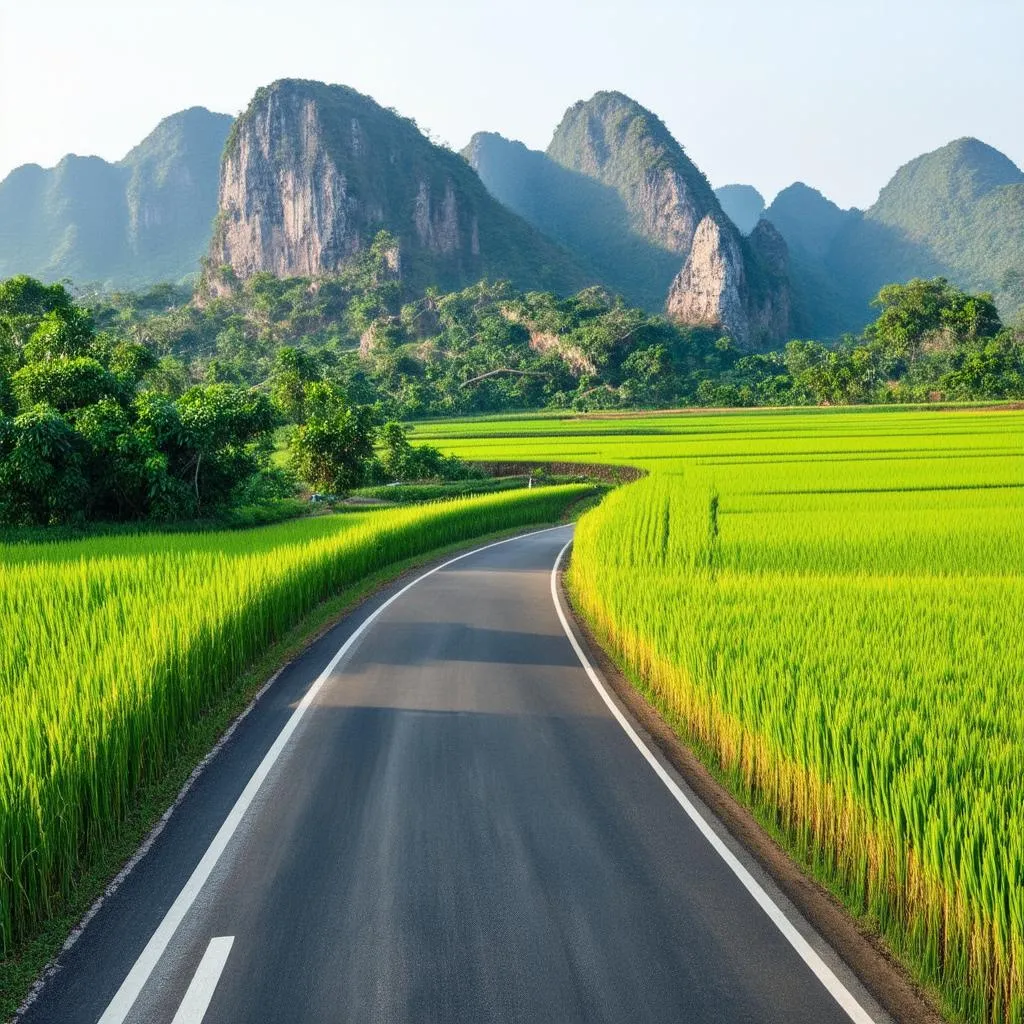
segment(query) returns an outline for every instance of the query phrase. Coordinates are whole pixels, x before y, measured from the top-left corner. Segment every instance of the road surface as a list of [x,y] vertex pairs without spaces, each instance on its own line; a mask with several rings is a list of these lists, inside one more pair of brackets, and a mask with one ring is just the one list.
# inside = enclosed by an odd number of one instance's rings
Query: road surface
[[712,821],[710,827],[680,781],[630,733],[621,711],[584,668],[553,601],[552,568],[572,532],[567,526],[488,546],[373,600],[316,643],[275,681],[193,785],[149,850],[92,918],[23,1017],[26,1024],[326,1024],[330,1022],[694,1022],[813,1024],[886,1019],[833,955]]

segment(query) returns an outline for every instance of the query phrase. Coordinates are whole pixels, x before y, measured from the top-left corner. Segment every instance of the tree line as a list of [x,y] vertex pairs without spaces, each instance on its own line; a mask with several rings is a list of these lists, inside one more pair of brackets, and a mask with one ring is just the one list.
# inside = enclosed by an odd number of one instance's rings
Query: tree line
[[414,446],[397,422],[423,417],[538,409],[651,408],[690,405],[714,407],[1024,399],[1024,331],[1003,325],[990,295],[969,295],[942,279],[886,286],[874,301],[879,315],[861,335],[830,344],[800,339],[767,354],[745,352],[714,330],[681,327],[592,287],[571,297],[515,292],[508,284],[483,282],[458,292],[409,294],[394,269],[394,239],[384,233],[341,274],[320,280],[280,279],[264,274],[233,283],[227,296],[198,295],[167,285],[136,293],[73,296],[66,286],[19,277],[0,283],[0,525],[143,519],[188,519],[283,500],[304,489],[339,494],[365,483],[458,477],[466,468],[432,449]]

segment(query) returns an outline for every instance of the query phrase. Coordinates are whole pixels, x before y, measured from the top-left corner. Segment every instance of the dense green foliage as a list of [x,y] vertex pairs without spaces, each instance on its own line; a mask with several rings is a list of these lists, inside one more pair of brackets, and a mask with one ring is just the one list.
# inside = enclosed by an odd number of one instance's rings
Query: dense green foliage
[[394,239],[383,233],[363,256],[338,275],[316,280],[255,275],[226,297],[204,299],[201,305],[181,303],[175,294],[94,296],[95,320],[107,330],[144,341],[162,361],[154,372],[169,388],[214,381],[268,387],[276,405],[295,417],[305,381],[328,380],[342,388],[352,404],[376,404],[382,419],[558,406],[654,405],[695,399],[698,383],[733,364],[736,348],[708,330],[686,330],[612,298],[601,289],[589,289],[565,300],[548,293],[521,293],[505,283],[483,283],[445,295],[432,288],[418,293],[389,269],[387,257]]
[[[468,459],[599,460],[645,466],[651,476],[615,492],[577,527],[569,581],[577,607],[670,722],[808,867],[883,937],[921,980],[939,989],[952,1017],[978,1024],[1013,1024],[1024,1017],[1024,704],[1019,700],[1024,638],[1024,412],[856,410],[685,416],[517,419],[422,425],[424,438]],[[907,310],[891,303],[883,316],[887,339],[898,337]],[[979,309],[968,310],[951,331],[976,322]]]
[[[63,287],[19,277],[0,284],[0,343],[4,354],[0,388],[0,523],[10,525],[54,523],[81,520],[196,516],[206,508],[239,502],[244,486],[252,484],[266,464],[276,412],[266,396],[247,388],[223,382],[186,385],[175,395],[154,385],[160,369],[156,356],[147,345],[95,329],[90,313],[75,305]],[[290,492],[267,475],[263,482],[280,496]]]
[[811,341],[792,341],[780,352],[743,356],[724,375],[701,384],[697,393],[702,404],[713,406],[741,406],[948,401],[964,401],[1007,398],[1024,400],[1024,332],[1004,328],[990,296],[965,294],[941,279],[884,287],[873,304],[881,313],[859,339],[848,338],[834,347]]
[[29,164],[16,170],[0,183],[0,278],[25,272],[51,281],[65,278],[122,287],[136,287],[198,275],[200,258],[205,255],[216,210],[221,152],[233,118],[194,107],[168,117],[121,161],[111,164],[97,157],[66,156],[52,170]]
[[8,952],[67,899],[82,868],[96,849],[116,835],[142,788],[155,781],[194,722],[234,685],[248,666],[322,601],[405,559],[492,532],[557,520],[569,506],[592,490],[586,485],[566,485],[440,502],[418,507],[312,518],[246,532],[125,536],[34,546],[0,546],[0,786],[0,956]]
[[[337,495],[362,484],[460,477],[464,469],[410,444],[390,420],[531,409],[784,405],[1024,399],[1024,348],[1021,332],[1004,328],[989,296],[964,294],[941,279],[883,288],[876,301],[878,319],[860,336],[831,347],[812,341],[793,341],[780,352],[748,354],[712,331],[681,328],[592,288],[567,299],[484,282],[455,293],[411,292],[388,263],[394,240],[384,233],[340,275],[314,281],[257,275],[226,296],[195,302],[168,285],[140,295],[94,296],[89,309],[72,301],[65,289],[17,277],[0,286],[0,523],[14,525],[106,519],[186,518],[290,497],[300,481],[313,490]],[[290,458],[271,460],[277,429],[283,427]]]

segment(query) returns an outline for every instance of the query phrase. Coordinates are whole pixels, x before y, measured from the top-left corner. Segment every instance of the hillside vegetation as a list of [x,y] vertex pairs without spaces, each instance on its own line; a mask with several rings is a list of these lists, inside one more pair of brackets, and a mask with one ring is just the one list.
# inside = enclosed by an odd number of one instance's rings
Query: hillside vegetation
[[[548,408],[623,409],[685,405],[731,406],[1024,399],[1024,340],[1019,332],[1005,329],[990,298],[963,293],[940,279],[884,288],[877,299],[878,316],[861,337],[831,348],[817,342],[791,342],[781,351],[750,355],[714,331],[681,327],[590,288],[568,299],[484,282],[459,291],[411,293],[390,268],[394,239],[384,234],[340,275],[312,280],[255,275],[225,296],[194,302],[171,287],[97,298],[90,308],[75,302],[64,288],[21,277],[0,283],[0,526],[218,516],[238,507],[281,504],[304,488],[337,495],[364,484],[459,476],[463,470],[440,459],[413,461],[402,431],[388,422],[419,417]],[[289,451],[284,461],[271,455],[283,442]]]

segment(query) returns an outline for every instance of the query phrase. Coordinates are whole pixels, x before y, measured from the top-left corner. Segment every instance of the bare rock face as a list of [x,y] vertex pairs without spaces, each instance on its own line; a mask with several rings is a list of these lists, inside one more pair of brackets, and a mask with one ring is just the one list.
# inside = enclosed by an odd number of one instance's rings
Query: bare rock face
[[792,318],[790,290],[788,280],[788,255],[784,241],[776,230],[763,220],[745,246],[732,226],[708,214],[698,226],[686,263],[670,288],[666,309],[671,318],[684,324],[720,328],[743,347],[758,348],[770,345],[787,336]]
[[[221,174],[219,228],[214,239],[217,263],[229,265],[241,280],[262,271],[281,276],[312,276],[337,268],[346,256],[359,251],[363,242],[361,224],[354,223],[349,209],[346,179],[324,145],[324,127],[314,98],[288,91],[274,91],[241,125],[226,153]],[[357,128],[351,140],[359,147]]]
[[522,287],[552,287],[571,291],[579,273],[569,256],[492,198],[473,171],[455,154],[430,142],[413,123],[347,87],[285,79],[259,91],[228,139],[221,171],[218,218],[210,248],[208,290],[215,293],[262,271],[281,276],[313,277],[338,271],[385,230],[398,240],[402,276],[415,286],[460,287],[485,277],[505,277]]
[[668,315],[678,322],[696,326],[721,327],[743,346],[749,344],[749,326],[746,313],[746,278],[742,251],[736,239],[709,215],[699,223],[685,263],[670,289],[666,306]]

